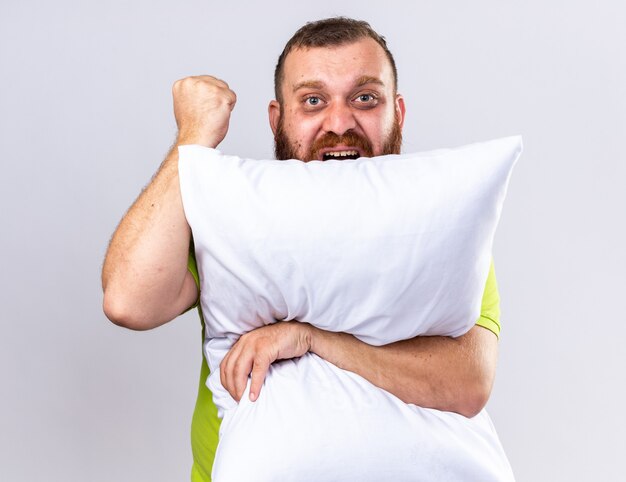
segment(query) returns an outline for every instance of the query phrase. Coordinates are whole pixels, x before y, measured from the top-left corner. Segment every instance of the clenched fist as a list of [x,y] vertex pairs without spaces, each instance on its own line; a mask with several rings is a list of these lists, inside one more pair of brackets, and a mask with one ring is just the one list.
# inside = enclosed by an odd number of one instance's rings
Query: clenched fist
[[226,82],[211,76],[205,75],[184,78],[175,82],[173,88],[174,112],[178,128],[177,144],[197,144],[214,148],[224,139],[228,130],[231,112],[236,102],[236,94],[231,90]]

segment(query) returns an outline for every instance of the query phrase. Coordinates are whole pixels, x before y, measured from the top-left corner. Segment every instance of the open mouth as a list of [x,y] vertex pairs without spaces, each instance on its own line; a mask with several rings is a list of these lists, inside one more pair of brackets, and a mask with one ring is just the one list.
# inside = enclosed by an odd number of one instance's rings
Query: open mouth
[[327,152],[323,154],[322,159],[325,160],[335,159],[337,160],[356,159],[360,157],[358,151],[354,150],[342,150],[344,151],[339,151]]

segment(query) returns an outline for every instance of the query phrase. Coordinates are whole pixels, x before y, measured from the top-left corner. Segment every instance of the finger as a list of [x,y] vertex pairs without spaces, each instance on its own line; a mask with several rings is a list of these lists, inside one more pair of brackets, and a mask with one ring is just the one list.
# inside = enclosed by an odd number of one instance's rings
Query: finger
[[249,375],[252,369],[252,358],[247,357],[243,353],[234,363],[234,369],[232,377],[232,385],[234,385],[234,390],[236,394],[234,398],[238,401],[240,401],[245,391]]
[[220,364],[220,380],[225,390],[233,397],[233,394],[230,387],[229,378],[229,374],[230,372],[227,367],[228,365],[230,353],[225,356],[225,357]]
[[234,369],[232,364],[237,360],[238,346],[236,343],[229,351],[224,358],[220,364],[220,378],[222,385],[227,392],[235,399],[237,395],[235,389],[233,373]]
[[229,106],[231,110],[232,111],[236,103],[237,99],[236,93],[233,91],[229,89],[227,93],[228,103]]
[[259,395],[269,367],[270,363],[266,361],[255,360],[252,368],[251,377],[251,385],[249,397],[252,402],[256,401]]
[[228,83],[222,79],[216,77],[211,75],[202,75],[198,76],[194,76],[193,78],[198,80],[200,82],[213,84],[228,89],[229,87]]

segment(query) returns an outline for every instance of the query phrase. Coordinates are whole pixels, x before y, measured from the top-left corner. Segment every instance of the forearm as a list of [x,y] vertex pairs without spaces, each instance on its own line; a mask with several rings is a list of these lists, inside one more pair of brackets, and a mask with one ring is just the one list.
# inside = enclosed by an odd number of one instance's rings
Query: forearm
[[431,337],[418,337],[382,346],[369,345],[348,334],[330,332],[311,327],[310,351],[340,368],[356,373],[377,386],[393,394],[405,402],[424,407],[455,412],[470,417],[478,413],[486,403],[492,388],[497,357],[497,339],[493,333],[476,325],[466,335],[456,338],[435,336]]
[[187,260],[190,241],[190,228],[184,215],[178,175],[178,145],[193,144],[215,147],[222,141],[228,130],[230,115],[237,97],[224,81],[210,76],[193,76],[176,81],[172,89],[175,115],[178,128],[177,142],[168,155],[155,176],[121,221],[110,243],[103,267],[102,279],[104,294],[104,312],[113,322],[134,329],[150,329],[171,320],[193,304],[199,294],[192,276],[187,269]]
[[190,305],[196,289],[187,272],[187,261],[190,239],[190,229],[185,218],[179,187],[177,146],[173,147],[154,177],[125,215],[113,235],[105,259],[102,275],[105,314],[114,322],[135,329],[146,329],[158,326],[174,318]]

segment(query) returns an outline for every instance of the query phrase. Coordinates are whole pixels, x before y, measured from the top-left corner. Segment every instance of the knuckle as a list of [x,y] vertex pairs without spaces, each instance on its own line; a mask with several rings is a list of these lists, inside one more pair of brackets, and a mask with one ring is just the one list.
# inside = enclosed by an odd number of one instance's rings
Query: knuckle
[[254,362],[256,363],[261,359],[264,357],[264,353],[266,350],[265,343],[261,340],[256,340],[253,345],[253,349],[251,351],[254,353],[253,358]]
[[219,78],[215,77],[213,77],[213,79],[215,83],[216,84],[227,89],[228,89],[228,85],[227,82]]
[[233,372],[236,373],[241,373],[243,370],[244,372],[244,364],[241,359],[238,359],[234,364],[233,368]]
[[180,93],[184,93],[189,90],[190,86],[193,82],[193,79],[190,77],[186,77],[176,81],[173,86],[173,91],[176,92]]
[[262,354],[257,354],[254,359],[254,369],[258,371],[261,370],[265,370],[263,369],[268,365],[266,357],[261,355]]
[[178,92],[182,89],[183,85],[185,79],[183,78],[184,79],[179,79],[174,82],[172,86],[172,90],[174,93]]

